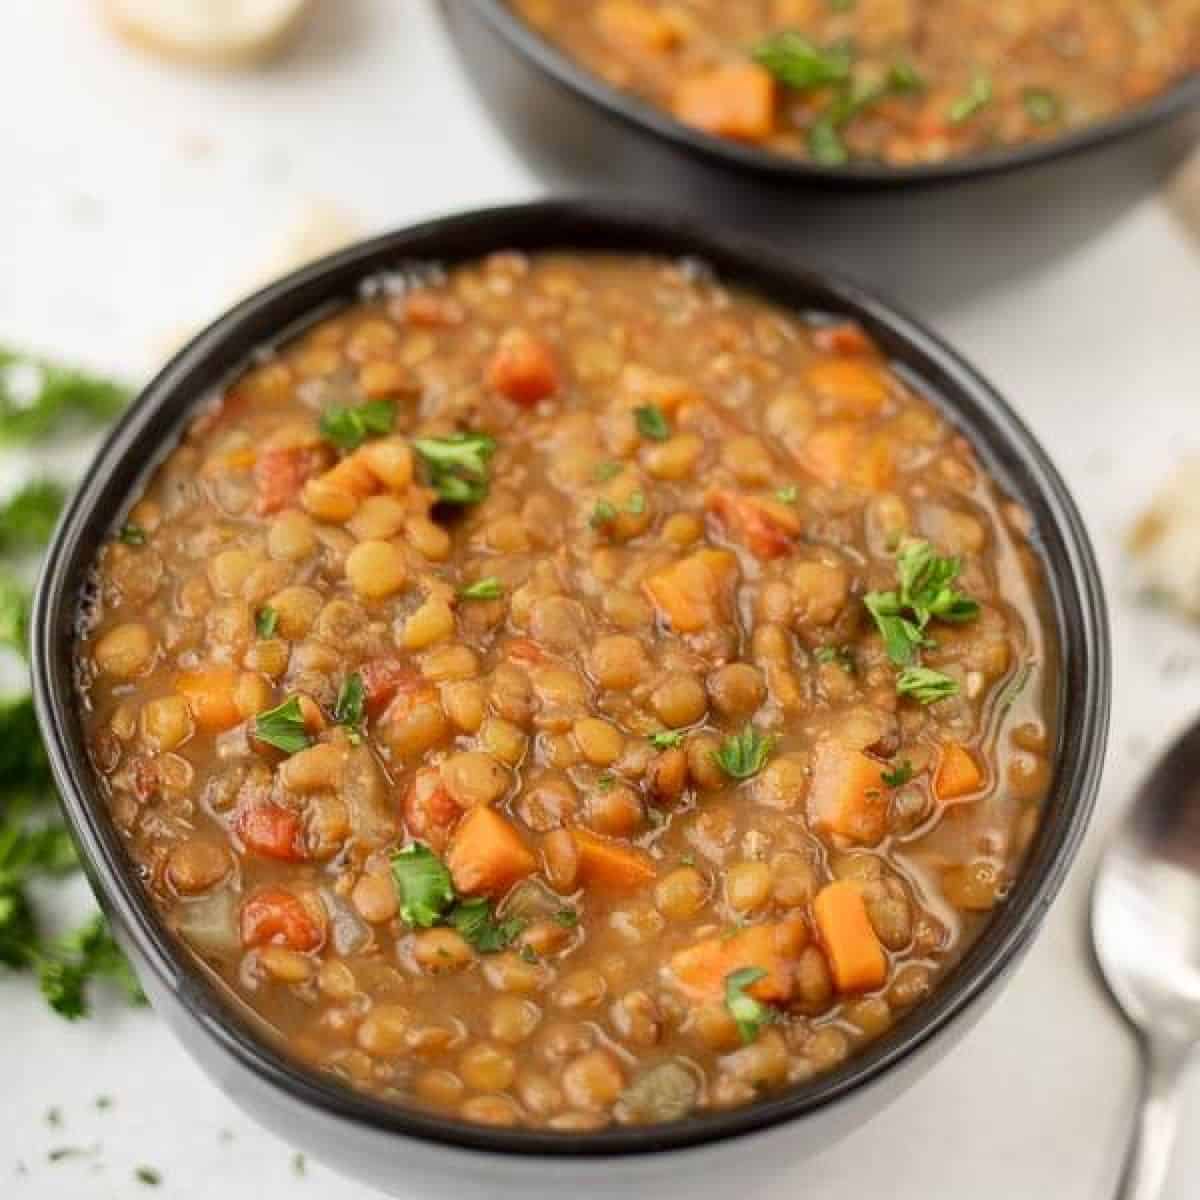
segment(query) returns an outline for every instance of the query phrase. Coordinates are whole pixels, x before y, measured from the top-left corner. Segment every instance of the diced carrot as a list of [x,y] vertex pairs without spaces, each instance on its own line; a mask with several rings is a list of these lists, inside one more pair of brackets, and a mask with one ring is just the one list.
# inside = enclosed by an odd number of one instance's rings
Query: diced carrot
[[979,790],[983,783],[983,775],[971,751],[965,746],[956,742],[950,742],[943,745],[934,783],[934,793],[939,801],[945,802],[957,799]]
[[486,369],[486,378],[489,386],[523,407],[532,407],[558,390],[560,384],[559,369],[552,349],[543,341],[520,329],[511,329],[504,334]]
[[205,732],[221,732],[240,724],[242,716],[235,701],[235,692],[238,674],[232,667],[214,666],[181,673],[175,680],[175,691],[185,698],[197,726]]
[[705,505],[715,513],[733,537],[744,544],[759,559],[765,561],[785,555],[792,549],[792,540],[802,532],[802,522],[795,509],[782,502],[771,499],[750,496],[723,489],[708,492]]
[[830,410],[835,416],[858,418],[877,416],[883,409],[889,395],[884,373],[878,364],[868,359],[852,357],[832,357],[817,360],[808,367],[803,378],[808,388],[830,405]]
[[637,53],[661,54],[676,45],[679,40],[679,30],[666,16],[634,0],[604,0],[596,10],[594,21],[601,35],[620,48]]
[[238,809],[234,819],[234,828],[247,850],[260,856],[285,861],[305,861],[308,856],[304,847],[303,828],[299,814],[270,801],[253,800]]
[[812,332],[813,347],[823,352],[845,355],[870,354],[875,350],[874,344],[860,326],[852,322],[821,327]]
[[811,826],[821,834],[836,834],[862,844],[876,844],[886,832],[887,792],[882,778],[885,768],[877,761],[858,751],[825,740],[817,746],[808,799],[808,813]]
[[240,925],[241,939],[244,946],[249,947],[277,944],[302,952],[317,950],[322,943],[324,935],[321,927],[299,898],[291,892],[281,888],[268,888],[249,898],[242,907]]
[[704,548],[648,576],[643,583],[644,590],[675,633],[695,632],[716,626],[728,614],[738,571],[737,562],[731,552]]
[[383,711],[399,691],[409,691],[424,681],[414,668],[396,659],[377,659],[360,666],[358,673],[363,685],[364,707],[372,717]]
[[883,438],[864,437],[863,431],[852,423],[831,423],[815,431],[801,444],[797,456],[800,464],[826,486],[849,485],[868,491],[886,490],[895,472],[890,446]]
[[418,771],[405,794],[402,804],[404,821],[411,836],[426,843],[438,854],[444,852],[455,824],[463,812],[441,781],[440,771],[433,768],[425,768]]
[[746,968],[759,968],[767,974],[748,988],[749,993],[765,1002],[787,1001],[793,990],[792,964],[805,942],[797,936],[798,927],[794,921],[781,924],[762,924],[749,927],[729,935],[711,938],[676,952],[670,962],[672,977],[681,990],[697,1000],[715,999],[723,994],[726,978],[730,973]]
[[515,826],[502,815],[485,805],[478,805],[470,810],[459,823],[451,838],[446,858],[456,889],[464,895],[500,895],[515,883],[533,873],[537,866],[535,856],[524,843]]
[[577,850],[579,878],[584,885],[617,890],[633,890],[654,880],[657,874],[653,862],[640,851],[582,830],[572,830],[571,836]]
[[267,449],[258,455],[254,467],[254,477],[257,490],[256,510],[259,516],[271,515],[295,503],[305,483],[319,474],[328,461],[325,450],[313,447],[293,446]]
[[684,78],[675,90],[672,108],[679,120],[714,135],[752,142],[762,142],[772,134],[775,122],[776,90],[775,81],[768,71],[755,63],[735,63],[724,65]]
[[813,914],[819,936],[829,961],[835,985],[840,992],[861,992],[879,987],[884,983],[887,971],[887,960],[882,946],[870,922],[862,894],[853,881],[841,880],[826,885],[815,897],[812,904]]

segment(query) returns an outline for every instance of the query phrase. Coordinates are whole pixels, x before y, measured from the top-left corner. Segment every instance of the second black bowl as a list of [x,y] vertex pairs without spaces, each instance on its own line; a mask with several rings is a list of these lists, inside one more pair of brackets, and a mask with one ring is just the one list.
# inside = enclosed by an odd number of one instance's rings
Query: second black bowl
[[1030,271],[1103,232],[1172,170],[1200,140],[1200,73],[1191,75],[1157,97],[1114,119],[1050,141],[901,169],[871,163],[831,167],[778,155],[699,132],[601,80],[547,42],[512,12],[505,0],[443,0],[442,13],[471,80],[491,117],[550,186],[619,191],[657,201],[665,198],[702,217],[744,228],[803,254],[804,260],[843,269],[925,307],[948,304]]

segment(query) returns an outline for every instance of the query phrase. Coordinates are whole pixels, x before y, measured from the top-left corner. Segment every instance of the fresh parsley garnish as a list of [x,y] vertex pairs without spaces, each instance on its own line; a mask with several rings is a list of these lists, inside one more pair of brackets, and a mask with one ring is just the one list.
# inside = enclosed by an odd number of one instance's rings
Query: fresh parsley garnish
[[1026,112],[1033,122],[1040,125],[1052,124],[1060,117],[1062,109],[1061,100],[1057,94],[1047,89],[1027,86],[1022,93],[1022,101]]
[[459,596],[464,599],[471,600],[495,600],[503,596],[505,590],[502,583],[496,576],[488,576],[459,589]]
[[443,502],[453,504],[473,504],[483,500],[488,493],[489,462],[496,449],[496,442],[490,435],[464,432],[438,437],[417,438],[411,443],[422,460],[428,473],[430,484]]
[[389,400],[372,400],[355,407],[335,407],[324,412],[320,418],[319,427],[322,436],[340,449],[347,451],[355,450],[370,437],[386,435],[393,430],[395,421],[395,405]]
[[526,922],[518,917],[497,921],[489,901],[480,897],[461,901],[451,910],[447,918],[447,924],[453,928],[480,953],[495,953],[510,946],[525,928]]
[[42,546],[48,541],[65,501],[66,492],[62,485],[52,480],[40,479],[26,484],[11,496],[0,508],[0,552],[9,553],[22,552]]
[[579,922],[579,913],[573,908],[564,907],[555,911],[553,918],[557,924],[565,928],[575,928]]
[[337,724],[357,729],[361,724],[364,716],[365,689],[361,674],[354,672],[345,678],[336,697],[334,709],[334,719]]
[[255,621],[257,636],[262,639],[269,639],[274,637],[278,623],[278,613],[274,608],[268,605],[260,609],[256,615]]
[[392,877],[400,900],[399,915],[404,922],[412,927],[431,928],[454,906],[456,895],[448,867],[426,846],[418,842],[413,842],[394,853],[391,860]]
[[846,646],[819,646],[814,652],[815,659],[822,664],[835,664],[839,666],[848,674],[856,674],[856,664],[852,649]]
[[913,778],[914,770],[910,761],[904,760],[897,764],[889,771],[881,772],[881,780],[888,787],[893,789],[901,787]]
[[973,76],[967,91],[957,98],[951,106],[948,115],[952,124],[962,124],[973,117],[990,103],[993,97],[994,91],[991,79],[986,73],[977,71]]
[[632,515],[641,515],[645,512],[646,506],[645,495],[640,491],[635,491],[629,497],[625,506],[625,511]]
[[685,738],[683,732],[672,730],[656,731],[648,735],[648,739],[654,748],[660,750],[665,750],[679,747]]
[[774,745],[774,740],[771,736],[762,734],[751,725],[747,725],[741,733],[726,737],[719,748],[713,753],[713,758],[725,773],[733,779],[746,780],[754,776],[764,767]]
[[809,130],[807,140],[809,152],[814,161],[827,166],[844,166],[849,160],[849,152],[833,119],[828,115],[823,115],[815,120]]
[[122,544],[130,546],[140,546],[145,545],[147,538],[146,531],[140,526],[130,521],[121,526],[117,536]]
[[666,441],[670,436],[670,427],[666,417],[657,405],[648,405],[635,408],[634,413],[638,431],[643,437],[656,441]]
[[852,64],[852,54],[846,45],[837,45],[824,50],[796,31],[782,31],[760,42],[753,52],[753,59],[784,85],[800,90],[810,90],[842,82],[849,78]]
[[124,387],[85,371],[55,365],[30,356],[0,348],[0,442],[24,443],[41,441],[74,425],[92,426],[107,422],[125,406],[130,394]]
[[311,745],[311,738],[307,731],[299,699],[293,695],[275,708],[262,712],[255,717],[253,731],[255,738],[289,755],[297,753]]
[[0,570],[0,646],[9,647],[24,656],[28,655],[28,625],[31,600],[29,589],[14,577]]
[[974,619],[979,613],[978,603],[953,586],[961,571],[961,559],[938,556],[926,540],[909,540],[901,546],[897,556],[898,590],[868,593],[863,599],[884,640],[888,656],[896,666],[905,667],[913,664],[919,650],[928,644],[926,628],[933,618],[953,623],[961,623]]
[[594,478],[599,482],[606,482],[610,481],[623,471],[624,467],[623,463],[612,461],[607,461],[599,464],[594,471]]
[[599,528],[616,520],[618,513],[616,508],[610,501],[602,499],[596,502],[589,517],[589,524],[594,528]]
[[916,666],[903,669],[897,679],[897,692],[901,695],[913,698],[924,706],[956,695],[960,689],[956,680],[938,671],[923,667]]
[[746,967],[732,972],[725,977],[724,986],[725,1007],[735,1022],[742,1043],[751,1043],[758,1037],[763,1027],[775,1021],[777,1017],[775,1010],[748,993],[747,989],[768,975],[767,971],[760,967]]
[[786,504],[793,504],[797,501],[799,494],[799,489],[795,484],[781,487],[775,491],[774,496],[780,502]]

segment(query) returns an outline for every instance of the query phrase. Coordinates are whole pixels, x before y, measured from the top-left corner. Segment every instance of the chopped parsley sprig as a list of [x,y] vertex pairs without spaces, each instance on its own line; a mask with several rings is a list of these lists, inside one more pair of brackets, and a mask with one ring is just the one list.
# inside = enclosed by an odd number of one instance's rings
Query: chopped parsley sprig
[[761,771],[766,764],[774,745],[774,738],[761,733],[751,725],[747,725],[741,733],[726,737],[720,746],[713,754],[714,760],[729,777],[740,781],[750,779]]
[[311,737],[308,733],[298,697],[292,696],[276,707],[258,714],[254,719],[253,734],[256,739],[290,755],[295,754],[313,744]]
[[420,457],[428,474],[430,484],[442,502],[461,505],[477,503],[486,497],[488,490],[490,460],[496,449],[496,442],[490,435],[479,433],[461,432],[444,436],[413,439],[412,445]]
[[340,449],[350,451],[356,449],[370,437],[386,435],[393,431],[395,420],[395,405],[389,400],[373,400],[354,407],[335,407],[324,412],[320,418],[319,427],[322,436]]
[[735,1022],[741,1040],[746,1044],[755,1041],[764,1027],[777,1019],[777,1011],[748,993],[748,989],[768,975],[767,971],[760,967],[747,967],[732,972],[724,978],[724,999],[726,1009]]

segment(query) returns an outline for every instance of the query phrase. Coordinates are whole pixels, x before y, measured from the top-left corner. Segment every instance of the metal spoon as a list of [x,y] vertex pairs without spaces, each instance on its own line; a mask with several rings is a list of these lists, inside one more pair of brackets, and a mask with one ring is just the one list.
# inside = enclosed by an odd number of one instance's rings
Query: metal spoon
[[1167,1176],[1176,1131],[1181,1081],[1192,1050],[1200,1039],[1200,721],[1175,742],[1142,785],[1132,809],[1102,859],[1092,892],[1091,927],[1096,956],[1109,989],[1140,1037],[1145,1067],[1139,1121],[1127,1155],[1118,1192],[1119,1200],[1153,1200],[1160,1196]]

